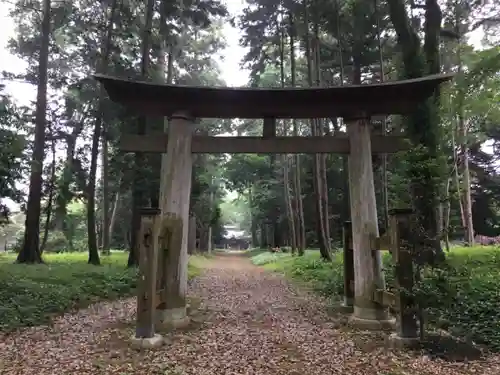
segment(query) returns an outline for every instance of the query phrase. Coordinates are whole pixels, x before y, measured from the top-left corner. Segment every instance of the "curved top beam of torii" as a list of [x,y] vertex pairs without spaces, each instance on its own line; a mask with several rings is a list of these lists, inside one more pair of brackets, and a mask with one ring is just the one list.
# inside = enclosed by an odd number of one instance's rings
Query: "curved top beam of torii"
[[134,81],[96,74],[95,79],[102,83],[113,101],[119,103],[136,112],[153,116],[169,116],[178,111],[185,111],[195,118],[326,118],[338,117],[352,118],[394,114],[406,114],[412,112],[417,105],[432,95],[435,89],[442,83],[450,80],[454,74],[432,75],[421,78],[375,84],[355,85],[319,88],[246,88],[186,86],[159,84],[141,81]]

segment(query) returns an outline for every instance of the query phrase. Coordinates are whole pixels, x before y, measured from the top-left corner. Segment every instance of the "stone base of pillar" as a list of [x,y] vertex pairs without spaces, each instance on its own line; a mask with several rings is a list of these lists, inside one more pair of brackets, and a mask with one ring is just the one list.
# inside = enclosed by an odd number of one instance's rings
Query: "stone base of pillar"
[[353,313],[354,309],[354,305],[353,307],[354,302],[353,299],[348,298],[344,298],[344,301],[341,302],[339,306],[339,311],[346,314],[350,314]]
[[365,330],[389,330],[394,329],[395,325],[395,319],[390,319],[388,313],[386,309],[376,308],[363,308],[355,306],[354,307],[353,315],[349,318],[349,324],[353,327]]
[[398,333],[394,333],[389,336],[388,340],[391,347],[399,349],[412,349],[417,348],[419,347],[421,342],[419,337],[402,337],[397,334]]
[[130,343],[132,347],[139,349],[151,349],[160,347],[163,345],[164,341],[162,336],[156,333],[153,337],[149,338],[139,338],[134,335],[131,339]]
[[187,314],[187,307],[182,307],[180,308],[176,308],[161,310],[157,310],[157,324],[162,327],[172,329],[176,329],[183,328],[187,327],[190,323],[190,318]]

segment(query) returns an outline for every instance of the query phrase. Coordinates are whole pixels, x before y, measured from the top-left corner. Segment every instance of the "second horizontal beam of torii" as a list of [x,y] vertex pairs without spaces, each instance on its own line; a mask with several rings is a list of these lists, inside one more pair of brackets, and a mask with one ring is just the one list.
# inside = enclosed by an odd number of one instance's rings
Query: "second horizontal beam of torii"
[[[245,136],[233,137],[223,136],[219,137],[194,135],[192,139],[192,153],[209,153],[214,154],[231,153],[284,154],[300,154],[331,153],[348,154],[350,150],[349,140],[346,135],[305,137],[298,136],[282,137],[249,137]],[[168,139],[166,133],[143,135],[125,134],[120,138],[120,150],[126,152],[166,153]],[[412,145],[402,136],[393,136],[371,135],[371,142],[372,154],[388,154],[410,149]]]

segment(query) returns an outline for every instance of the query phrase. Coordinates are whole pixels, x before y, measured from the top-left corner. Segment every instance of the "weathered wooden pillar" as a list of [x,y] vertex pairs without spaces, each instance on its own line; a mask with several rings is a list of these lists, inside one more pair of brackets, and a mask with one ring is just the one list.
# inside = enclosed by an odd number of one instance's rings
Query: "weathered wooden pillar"
[[163,215],[174,214],[182,219],[182,242],[179,248],[168,249],[166,257],[166,283],[165,287],[166,293],[165,309],[158,312],[158,318],[160,322],[173,327],[182,326],[190,322],[186,312],[186,303],[188,256],[189,211],[191,187],[192,167],[192,158],[191,147],[193,128],[193,120],[187,113],[179,112],[171,116],[168,126],[168,142],[166,155],[162,158],[162,171],[160,193],[160,203]]
[[354,296],[354,309],[351,318],[352,323],[367,329],[381,329],[390,325],[387,309],[373,301],[372,295],[375,289],[384,289],[385,285],[379,252],[372,249],[373,239],[379,237],[372,162],[370,122],[364,118],[346,120],[347,129],[350,146],[350,151],[348,164],[349,170],[350,198],[353,245],[355,291]]
[[343,259],[344,281],[344,300],[342,304],[342,309],[346,312],[352,312],[354,303],[354,273],[352,233],[352,226],[350,221],[345,221],[343,227]]
[[417,318],[417,308],[414,299],[411,295],[414,285],[413,253],[415,244],[412,240],[413,232],[412,209],[394,209],[389,211],[389,225],[391,240],[391,250],[392,256],[395,266],[395,285],[396,289],[395,298],[395,303],[397,308],[396,323],[396,333],[391,336],[391,340],[399,346],[412,346],[418,344],[419,340]]
[[140,211],[141,220],[139,233],[137,237],[139,254],[139,270],[137,292],[136,334],[132,339],[132,345],[146,348],[160,346],[162,343],[162,336],[155,334],[154,326],[155,322],[156,294],[156,282],[158,247],[158,241],[157,239],[161,223],[160,210],[156,208],[145,208]]

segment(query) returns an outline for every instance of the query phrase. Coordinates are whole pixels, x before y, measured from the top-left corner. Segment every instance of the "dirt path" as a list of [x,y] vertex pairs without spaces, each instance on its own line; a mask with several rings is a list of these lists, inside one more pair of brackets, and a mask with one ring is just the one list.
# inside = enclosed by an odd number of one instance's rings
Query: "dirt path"
[[135,304],[135,299],[96,305],[89,309],[57,319],[54,326],[29,329],[11,337],[0,340],[0,374],[76,374],[105,374],[224,375],[247,374],[291,375],[364,374],[394,375],[413,374],[500,374],[500,366],[496,358],[470,364],[441,362],[425,356],[393,352],[378,346],[372,335],[348,332],[339,325],[337,320],[328,316],[324,302],[289,285],[281,276],[265,272],[241,256],[217,256],[208,262],[206,272],[192,283],[189,293],[193,296],[194,318],[191,330],[166,334],[170,343],[159,350],[140,352],[128,347],[127,340],[132,335]]

